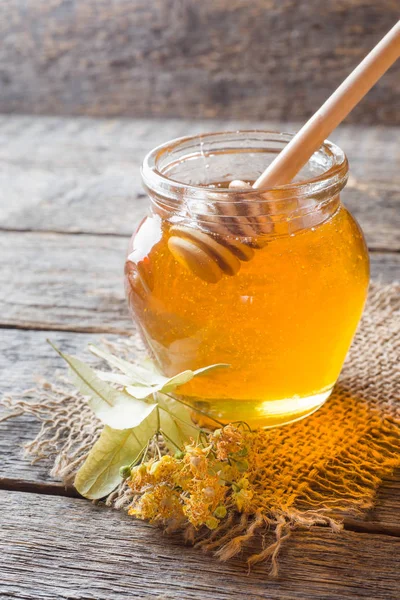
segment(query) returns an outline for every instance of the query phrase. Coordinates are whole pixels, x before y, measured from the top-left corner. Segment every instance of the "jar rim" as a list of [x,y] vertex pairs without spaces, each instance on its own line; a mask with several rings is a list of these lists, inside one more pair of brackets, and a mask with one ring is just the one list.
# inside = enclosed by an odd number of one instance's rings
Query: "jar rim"
[[[265,136],[270,138],[265,141],[286,144],[293,138],[295,134],[270,130],[256,129],[242,129],[244,130],[210,132],[176,138],[157,146],[146,155],[142,164],[141,173],[144,186],[153,192],[167,198],[174,199],[183,198],[200,200],[212,193],[213,198],[218,202],[224,200],[234,202],[237,197],[241,203],[254,200],[254,194],[261,195],[268,194],[268,197],[264,196],[265,201],[274,200],[274,194],[278,193],[281,199],[310,195],[319,192],[327,191],[331,188],[342,190],[347,180],[348,170],[348,160],[343,150],[338,146],[329,140],[325,140],[313,156],[318,152],[322,152],[330,160],[331,166],[316,176],[278,186],[246,189],[235,189],[211,187],[186,183],[172,178],[165,174],[160,167],[161,160],[179,149],[197,140],[199,144],[208,141],[227,140],[227,142],[237,140],[251,136]],[[186,160],[192,156],[188,154]]]

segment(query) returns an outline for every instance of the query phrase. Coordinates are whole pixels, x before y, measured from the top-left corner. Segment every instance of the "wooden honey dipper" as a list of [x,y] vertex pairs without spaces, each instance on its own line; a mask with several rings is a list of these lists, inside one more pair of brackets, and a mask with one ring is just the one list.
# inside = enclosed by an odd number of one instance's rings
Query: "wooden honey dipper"
[[[298,132],[254,183],[252,189],[271,188],[289,183],[307,162],[324,141],[400,56],[400,21],[393,27]],[[217,218],[207,220],[207,231],[182,225],[173,225],[170,230],[171,236],[168,242],[169,249],[177,261],[206,282],[217,283],[224,274],[232,276],[239,271],[241,263],[252,259],[257,248],[264,246],[265,242],[260,241],[260,236],[272,230],[272,224],[268,218],[257,218],[257,208],[261,205],[256,201],[246,203],[246,217],[240,216],[236,212],[238,203],[222,203],[224,213]],[[229,189],[251,189],[250,185],[242,181],[237,180],[230,182]],[[239,241],[238,238],[247,238],[253,241]],[[267,190],[263,194],[264,202],[268,195]]]

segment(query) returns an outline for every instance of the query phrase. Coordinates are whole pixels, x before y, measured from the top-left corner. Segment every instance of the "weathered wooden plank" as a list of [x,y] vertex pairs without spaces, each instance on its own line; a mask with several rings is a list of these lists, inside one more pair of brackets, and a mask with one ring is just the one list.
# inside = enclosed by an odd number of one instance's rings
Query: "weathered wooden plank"
[[398,469],[391,477],[387,477],[383,482],[378,491],[375,502],[375,507],[368,512],[365,517],[356,519],[346,518],[345,523],[346,528],[353,530],[368,531],[372,531],[376,530],[381,531],[390,532],[394,535],[400,537],[400,472]]
[[[64,351],[84,358],[89,362],[96,362],[93,356],[85,350],[90,342],[99,342],[103,336],[92,334],[78,334],[63,332],[23,331],[2,329],[0,333],[0,396],[18,393],[35,387],[39,378],[45,378],[52,382],[56,382],[58,375],[67,375],[65,366],[59,357],[46,341],[48,337]],[[22,486],[17,482],[34,483],[55,483],[49,476],[50,463],[38,462],[31,468],[29,459],[23,457],[22,445],[34,439],[40,428],[38,421],[28,416],[23,416],[18,418],[0,422],[0,489],[4,484],[3,480],[14,481],[16,486]],[[0,406],[0,418],[7,412]],[[112,339],[113,335],[106,338]]]
[[[168,543],[145,525],[133,523],[123,515],[112,513],[115,521],[85,510],[98,510],[80,500],[51,499],[52,504],[36,495],[10,493],[3,504],[2,515],[9,526],[0,530],[6,550],[0,553],[0,597],[37,598],[85,598],[132,597],[203,598],[227,598],[247,596],[251,598],[325,598],[397,598],[395,568],[397,540],[376,533],[372,535],[347,532],[332,543],[329,532],[299,534],[300,543],[283,552],[283,581],[266,585],[263,568],[254,572],[255,579],[242,579],[244,564],[237,560],[223,568],[190,549],[188,554],[177,544]],[[126,239],[115,237],[32,234],[16,234],[9,232],[0,237],[0,264],[10,263],[0,276],[0,314],[11,315],[15,327],[73,328],[80,329],[87,323],[92,331],[106,331],[104,324],[116,322],[122,332],[130,325],[126,312],[118,266],[123,260]],[[1,382],[6,381],[13,390],[27,387],[34,372],[50,376],[60,363],[45,343],[48,332],[4,330],[0,331],[0,352]],[[64,493],[63,489],[49,482],[46,465],[30,467],[19,457],[18,442],[31,439],[38,427],[30,418],[6,423],[0,429],[0,475],[7,478],[6,486],[22,489],[25,483],[29,489],[48,494]],[[377,508],[367,516],[367,521],[347,522],[347,526],[364,531],[387,531],[394,535],[399,533],[399,477],[387,482],[380,491]],[[399,278],[399,255],[378,253],[373,255],[373,273],[386,279]],[[51,337],[68,351],[80,354],[87,341],[100,336],[51,332]],[[380,188],[393,192],[393,212],[396,207],[396,188],[390,188],[390,181],[396,181],[397,173],[378,179],[378,157],[372,153],[371,171],[378,180]],[[70,122],[70,139],[81,129]],[[110,542],[99,548],[95,547],[101,530],[101,545],[105,537]],[[29,199],[24,186],[21,195],[28,208]],[[356,180],[356,190],[361,199],[364,190]],[[172,568],[167,573],[159,567],[165,564]],[[85,132],[89,140],[92,130],[91,125]],[[137,528],[146,535],[135,537]],[[16,122],[7,125],[16,132]],[[71,521],[77,525],[77,530],[71,530]],[[107,532],[110,523],[114,537]],[[41,212],[41,220],[46,219],[46,212]],[[29,522],[20,517],[29,514]],[[88,521],[93,528],[87,533]],[[359,168],[366,168],[363,159]],[[59,575],[55,584],[54,571]],[[75,313],[78,319],[70,323]],[[10,531],[14,544],[10,544]]]
[[[58,373],[66,375],[65,367],[60,358],[46,342],[47,337],[66,352],[82,357],[89,361],[95,361],[94,357],[86,351],[88,343],[101,341],[102,336],[93,334],[80,334],[64,332],[53,332],[10,330],[0,331],[0,395],[18,393],[34,386],[38,377],[46,378],[50,381],[55,381]],[[50,466],[48,462],[38,462],[32,468],[28,459],[22,456],[22,445],[34,439],[39,429],[39,422],[26,416],[0,423],[0,489],[36,489],[41,493],[51,493],[70,494],[71,490],[66,491],[61,484],[54,481],[49,475]],[[400,471],[395,476],[386,480],[379,491],[375,508],[361,519],[346,521],[346,525],[353,529],[385,531],[400,534]],[[0,408],[0,418],[4,411]],[[106,336],[109,340],[115,336]]]
[[[339,3],[314,0],[293,4],[292,0],[217,0],[205,2],[173,0],[129,0],[106,0],[64,1],[9,0],[1,3],[0,18],[0,111],[45,114],[68,114],[201,117],[302,118],[310,116],[378,40],[398,20],[398,3],[394,0],[343,0]],[[355,122],[374,123],[378,122],[399,123],[397,88],[399,69],[397,64],[379,83],[350,116]]]
[[[111,120],[10,117],[2,116],[0,122],[0,229],[61,231],[130,235],[146,210],[147,201],[141,186],[139,168],[145,153],[156,145],[174,137],[221,129],[256,128],[296,131],[301,123],[283,123],[220,121]],[[332,138],[348,153],[351,166],[351,177],[343,195],[344,200],[363,227],[370,248],[400,250],[400,180],[397,143],[400,133],[400,128],[341,126]]]
[[153,598],[173,600],[222,600],[248,598],[252,600],[272,599],[287,600],[318,600],[357,599],[392,600],[398,596],[398,571],[400,567],[400,539],[381,535],[358,534],[346,531],[336,537],[322,529],[295,533],[281,553],[281,567],[279,580],[267,580],[265,565],[255,566],[249,576],[244,559],[237,558],[223,564],[193,548],[183,547],[179,539],[167,537],[144,523],[134,522],[126,515],[81,500],[1,491],[3,525],[0,531],[0,549],[1,597],[29,600],[85,599]]
[[22,392],[36,385],[39,378],[47,378],[54,381],[59,375],[66,374],[66,365],[46,340],[49,340],[66,353],[83,356],[85,361],[95,364],[99,362],[87,349],[90,343],[100,344],[102,339],[113,340],[118,338],[114,335],[75,333],[60,331],[41,331],[6,329],[0,329],[0,382],[2,394],[8,394]]
[[[126,306],[123,287],[123,265],[128,239],[112,236],[74,235],[63,235],[43,233],[25,233],[3,232],[0,239],[0,325],[24,328],[70,330],[90,332],[129,333],[133,328]],[[372,253],[371,258],[372,276],[386,282],[400,278],[400,254],[389,254]]]
[[103,331],[125,333],[132,331],[133,326],[129,319],[124,296],[123,281],[123,265],[128,242],[125,238],[98,236],[86,236],[47,234],[27,234],[3,233],[0,237],[0,260],[9,265],[7,271],[2,268],[0,278],[1,292],[0,309],[2,313],[0,324],[43,329],[67,329],[89,331]]

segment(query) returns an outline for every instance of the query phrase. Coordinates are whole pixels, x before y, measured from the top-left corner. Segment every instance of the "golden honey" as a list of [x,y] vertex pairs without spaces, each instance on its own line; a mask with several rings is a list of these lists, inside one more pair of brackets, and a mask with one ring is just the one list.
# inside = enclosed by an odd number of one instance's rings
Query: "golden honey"
[[[306,209],[293,228],[290,220],[278,219],[273,230],[235,273],[224,273],[218,281],[205,281],[199,272],[176,260],[168,244],[176,223],[172,212],[156,210],[146,217],[133,237],[126,266],[126,283],[129,306],[154,357],[165,374],[172,375],[186,369],[195,369],[216,363],[226,363],[230,366],[199,377],[179,389],[179,395],[223,422],[243,420],[253,427],[267,427],[287,423],[311,413],[325,401],[337,380],[363,310],[369,279],[368,255],[360,228],[336,195],[324,202],[324,211]],[[185,227],[197,227],[196,222],[185,222]],[[238,242],[247,242],[243,238],[231,236]]]

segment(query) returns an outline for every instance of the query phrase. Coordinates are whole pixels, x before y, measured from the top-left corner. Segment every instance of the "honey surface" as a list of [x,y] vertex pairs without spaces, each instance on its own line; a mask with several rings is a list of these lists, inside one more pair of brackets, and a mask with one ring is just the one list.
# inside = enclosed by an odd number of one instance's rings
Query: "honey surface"
[[168,249],[169,224],[155,215],[144,220],[133,241],[133,249],[126,267],[128,296],[130,307],[163,371],[170,376],[185,369],[194,369],[220,362],[231,364],[230,368],[211,372],[209,376],[199,377],[179,389],[181,394],[206,400],[239,401],[255,401],[265,403],[288,398],[287,411],[291,412],[290,399],[315,395],[330,389],[337,379],[358,323],[366,297],[369,275],[367,251],[360,228],[343,206],[332,216],[319,226],[290,235],[271,238],[264,248],[256,250],[252,260],[242,263],[239,272],[233,276],[224,275],[218,283],[207,283],[177,262]]

